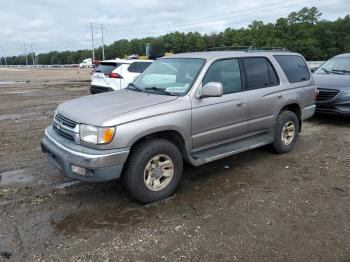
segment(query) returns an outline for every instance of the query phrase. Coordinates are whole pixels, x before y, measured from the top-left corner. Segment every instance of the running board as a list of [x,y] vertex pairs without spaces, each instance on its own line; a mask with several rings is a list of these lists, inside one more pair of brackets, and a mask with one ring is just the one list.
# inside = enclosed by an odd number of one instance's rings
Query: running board
[[195,165],[199,165],[207,163],[223,158],[240,153],[245,151],[263,146],[269,144],[273,143],[273,137],[269,134],[265,134],[243,139],[238,141],[228,143],[192,153],[192,159]]

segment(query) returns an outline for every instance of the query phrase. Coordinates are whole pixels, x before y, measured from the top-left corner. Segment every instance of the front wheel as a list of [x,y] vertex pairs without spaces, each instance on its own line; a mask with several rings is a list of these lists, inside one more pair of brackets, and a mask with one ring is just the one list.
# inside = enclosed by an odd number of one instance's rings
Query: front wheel
[[138,201],[145,204],[158,201],[168,197],[173,194],[181,179],[182,175],[183,163],[182,156],[178,148],[172,143],[164,139],[154,139],[143,142],[134,149],[127,164],[124,177],[124,183],[131,195]]
[[288,111],[284,111],[279,114],[276,121],[274,140],[272,144],[275,151],[280,154],[286,153],[292,150],[298,136],[300,128],[299,120],[297,116],[294,112]]

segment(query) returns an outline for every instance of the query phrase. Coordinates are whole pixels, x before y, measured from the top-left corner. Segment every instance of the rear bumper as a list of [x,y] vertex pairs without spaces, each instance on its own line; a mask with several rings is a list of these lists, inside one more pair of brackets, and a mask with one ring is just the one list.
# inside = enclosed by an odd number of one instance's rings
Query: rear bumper
[[[58,140],[56,136],[53,132],[52,125],[45,130],[45,134],[41,142],[42,152],[46,154],[50,161],[67,176],[79,180],[91,182],[98,182],[107,181],[119,178],[122,172],[124,164],[126,161],[129,153],[129,149],[101,150],[92,149],[75,144],[71,142],[61,143],[65,140],[59,136]],[[72,165],[85,168],[85,175],[80,175],[72,171]]]
[[96,94],[106,92],[114,91],[111,87],[99,86],[95,85],[91,85],[90,89],[90,93],[92,94]]
[[316,107],[316,105],[312,105],[312,106],[307,107],[301,110],[301,117],[303,121],[308,119],[312,117],[315,113]]

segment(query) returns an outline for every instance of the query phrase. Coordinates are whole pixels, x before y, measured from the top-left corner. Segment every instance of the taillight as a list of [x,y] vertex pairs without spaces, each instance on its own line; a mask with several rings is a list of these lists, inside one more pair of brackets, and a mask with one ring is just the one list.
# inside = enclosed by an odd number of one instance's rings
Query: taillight
[[106,76],[110,78],[114,78],[120,79],[124,78],[117,73],[105,73],[105,77]]

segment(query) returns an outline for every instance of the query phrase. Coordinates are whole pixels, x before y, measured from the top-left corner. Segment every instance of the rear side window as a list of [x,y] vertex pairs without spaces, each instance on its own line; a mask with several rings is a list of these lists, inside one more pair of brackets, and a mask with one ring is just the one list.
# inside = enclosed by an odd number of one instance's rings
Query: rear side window
[[266,58],[258,57],[253,57],[249,58],[243,58],[243,61],[245,69],[246,77],[247,89],[249,90],[263,88],[278,85],[279,83],[277,75],[270,62]]
[[308,67],[305,62],[300,56],[294,55],[275,55],[274,57],[280,65],[287,77],[289,82],[291,83],[295,83],[309,80],[310,79],[310,75]]
[[110,73],[115,70],[115,69],[121,65],[123,64],[121,63],[103,63],[103,62],[96,68],[95,72],[98,73]]
[[143,73],[147,67],[152,63],[150,62],[135,62],[131,64],[130,65],[128,69],[129,72],[136,73]]

